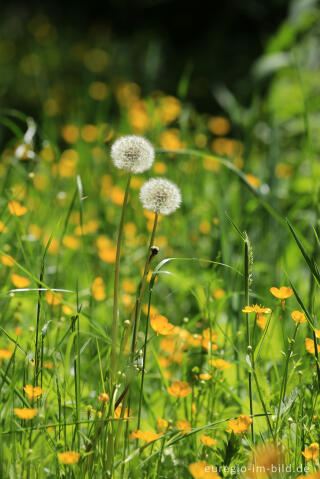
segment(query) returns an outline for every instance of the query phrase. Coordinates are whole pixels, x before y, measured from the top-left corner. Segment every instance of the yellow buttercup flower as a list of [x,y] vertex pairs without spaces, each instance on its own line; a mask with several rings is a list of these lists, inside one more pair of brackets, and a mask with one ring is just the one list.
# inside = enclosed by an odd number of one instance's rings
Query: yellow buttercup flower
[[245,415],[240,415],[237,419],[233,419],[227,422],[233,432],[236,434],[241,434],[247,431],[250,425],[253,421],[252,420],[249,416]]
[[15,216],[22,216],[27,213],[27,208],[19,203],[18,201],[12,201],[8,203],[8,207],[11,214]]
[[284,450],[275,444],[265,443],[257,446],[254,450],[252,454],[252,459],[248,465],[246,473],[246,477],[253,479],[265,479],[269,476],[268,471],[271,471],[273,466],[277,467],[284,463]]
[[189,466],[189,471],[190,473],[194,479],[219,479],[220,477],[214,469],[213,466],[211,466],[207,463],[203,461],[200,461],[195,463],[191,463]]
[[26,278],[16,274],[11,274],[11,279],[13,284],[18,288],[25,288],[30,285],[30,280]]
[[188,382],[174,381],[168,389],[169,394],[175,397],[179,398],[183,398],[187,396],[192,392]]
[[319,444],[317,443],[311,443],[310,446],[303,451],[302,450],[302,454],[306,459],[306,461],[310,461],[311,460],[313,461],[318,458],[319,454]]
[[78,462],[81,454],[73,451],[67,451],[63,453],[58,453],[58,457],[60,461],[61,462],[66,465],[69,465],[74,464]]
[[150,431],[146,431],[136,430],[138,431],[133,431],[130,436],[131,439],[140,439],[146,442],[147,443],[154,441],[160,437],[162,435]]
[[150,319],[150,323],[152,328],[157,334],[157,335],[161,334],[162,335],[169,335],[173,334],[174,325],[170,323],[169,323],[167,318],[161,315],[157,314],[158,315],[151,315]]
[[283,286],[279,288],[274,287],[270,288],[270,291],[272,295],[281,300],[281,306],[284,311],[285,305],[285,300],[292,296],[294,293],[294,291],[289,287]]
[[[315,354],[315,351],[314,340],[310,338],[306,338],[305,341],[305,345],[307,352],[309,352],[311,354]],[[320,348],[318,344],[317,346],[318,352],[320,352]]]
[[298,311],[293,311],[291,314],[292,319],[297,323],[302,323],[300,324],[307,322],[307,320],[305,316],[302,312]]
[[[118,419],[121,417],[122,410],[122,406],[121,404],[115,409],[114,413],[114,417]],[[132,410],[131,408],[128,415],[128,408],[126,408],[123,416],[126,420],[129,416],[132,416]]]
[[161,432],[163,432],[167,430],[168,426],[168,421],[159,417],[157,420],[157,429]]
[[180,421],[176,421],[176,426],[178,429],[182,434],[186,434],[190,432],[191,430],[191,424],[189,421],[185,420],[178,420]]
[[109,395],[106,393],[105,392],[101,393],[98,397],[98,400],[101,402],[105,403],[109,401]]
[[92,291],[94,299],[98,301],[102,301],[106,298],[104,282],[102,277],[96,277],[93,282],[92,287]]
[[29,420],[33,419],[36,415],[38,413],[38,409],[26,408],[14,408],[14,412],[20,419]]
[[255,305],[249,306],[249,305],[244,307],[241,311],[245,313],[249,313],[253,312],[257,314],[269,314],[273,311],[269,308],[267,308],[260,306],[262,305],[253,304]]
[[49,305],[56,306],[60,304],[61,303],[61,299],[63,298],[61,294],[55,292],[54,295],[51,291],[47,291],[45,294],[45,296],[46,300]]
[[3,255],[2,257],[1,255],[1,260],[4,265],[10,267],[14,266],[14,262],[16,261],[12,256],[8,255]]
[[210,364],[216,368],[221,370],[223,371],[229,369],[231,366],[231,364],[224,360],[219,358],[220,359],[212,360],[211,359]]
[[0,349],[0,359],[10,359],[11,355],[12,357],[13,352],[11,350],[7,349]]
[[210,447],[215,445],[217,444],[217,440],[214,439],[209,436],[205,435],[202,435],[200,438],[201,441],[203,445]]
[[31,386],[33,385],[26,385],[24,388],[24,390],[29,400],[34,401],[32,400],[36,399],[42,395],[43,391],[44,390],[42,388],[37,386],[35,387]]

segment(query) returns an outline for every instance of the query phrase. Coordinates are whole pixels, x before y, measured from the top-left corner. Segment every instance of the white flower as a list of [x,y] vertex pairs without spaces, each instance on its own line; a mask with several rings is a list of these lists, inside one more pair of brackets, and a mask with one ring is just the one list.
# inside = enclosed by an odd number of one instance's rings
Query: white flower
[[120,169],[133,173],[141,173],[151,168],[155,157],[154,149],[150,142],[141,136],[130,135],[128,136],[124,136],[120,138],[112,145],[111,152],[111,157],[115,166]]
[[165,215],[171,214],[173,212],[180,206],[182,200],[179,188],[172,182],[166,179],[159,178],[157,179],[151,179],[144,183],[140,191],[140,199],[144,208],[151,211]]

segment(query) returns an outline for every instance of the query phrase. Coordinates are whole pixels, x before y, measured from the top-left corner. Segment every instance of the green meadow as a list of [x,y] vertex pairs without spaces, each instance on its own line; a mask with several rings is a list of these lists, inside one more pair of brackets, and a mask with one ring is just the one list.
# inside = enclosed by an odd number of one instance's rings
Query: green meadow
[[59,28],[45,15],[32,15],[18,26],[5,17],[0,21],[0,278],[0,478],[126,478],[130,479],[191,478],[319,478],[320,403],[319,323],[319,261],[320,109],[319,10],[315,2],[300,3],[267,41],[264,50],[245,77],[253,92],[249,104],[244,104],[225,86],[216,87],[212,93],[219,108],[203,112],[187,97],[193,76],[187,68],[173,91],[148,90],[124,72],[130,63],[124,46],[98,35],[85,38],[59,35]]

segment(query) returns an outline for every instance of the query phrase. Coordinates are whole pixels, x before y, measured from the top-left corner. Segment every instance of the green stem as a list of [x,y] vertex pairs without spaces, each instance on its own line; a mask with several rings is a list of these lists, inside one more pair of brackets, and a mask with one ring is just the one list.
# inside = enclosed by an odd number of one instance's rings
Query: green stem
[[288,372],[288,368],[290,359],[295,341],[296,336],[298,329],[300,323],[297,323],[294,333],[293,338],[290,342],[290,344],[287,355],[286,360],[284,373],[282,382],[281,386],[277,415],[276,422],[275,431],[276,437],[278,433],[278,428],[280,416],[281,405],[285,396],[287,383]]
[[118,325],[118,318],[119,314],[118,307],[119,281],[120,260],[122,239],[123,235],[125,215],[128,202],[129,191],[131,179],[131,174],[129,174],[128,177],[122,209],[121,217],[119,227],[117,243],[115,267],[114,284],[113,309],[112,336],[111,357],[110,361],[111,383],[110,391],[112,392],[112,397],[114,394],[114,387],[117,364],[116,349],[117,345]]
[[[245,305],[249,305],[249,283],[250,279],[249,272],[249,245],[247,237],[244,244],[244,287]],[[251,343],[250,332],[249,315],[250,314],[246,313],[246,319],[247,341],[247,349],[249,356],[251,360],[251,366],[253,370],[254,364],[253,349]],[[254,416],[253,409],[252,379],[252,374],[250,370],[248,373],[249,401],[250,401],[250,415],[252,419]],[[253,420],[252,420],[251,427],[251,436],[252,442],[254,445],[254,429]]]
[[[148,337],[149,323],[150,314],[151,300],[151,294],[149,296],[148,306],[148,310],[146,322],[145,337],[145,339],[143,351],[143,361],[142,368],[141,381],[140,390],[139,401],[138,418],[137,427],[138,431],[140,429],[141,417],[142,402],[143,394],[144,383],[145,371],[146,358],[147,348]],[[150,289],[150,293],[153,290],[151,289]]]
[[136,303],[133,333],[131,347],[131,359],[133,362],[135,351],[137,334],[139,330],[139,326],[141,314],[142,304],[143,295],[151,262],[153,258],[154,254],[151,249],[154,243],[155,236],[158,220],[158,213],[155,213],[153,227],[149,244],[146,261],[144,269],[143,275],[138,292]]

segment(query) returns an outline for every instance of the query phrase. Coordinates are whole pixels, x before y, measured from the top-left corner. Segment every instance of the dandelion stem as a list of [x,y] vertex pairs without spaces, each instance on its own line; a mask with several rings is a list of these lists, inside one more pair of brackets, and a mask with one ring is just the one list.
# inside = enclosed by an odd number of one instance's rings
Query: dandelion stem
[[153,259],[154,255],[151,249],[154,243],[154,240],[157,227],[158,219],[158,215],[159,214],[155,213],[153,227],[149,244],[146,261],[142,278],[138,292],[136,300],[135,314],[134,321],[134,326],[132,339],[131,350],[131,358],[133,362],[134,357],[136,344],[137,334],[139,330],[140,316],[141,318],[142,300],[144,291],[147,280],[147,277],[152,259]]
[[[122,239],[123,235],[125,215],[128,202],[129,191],[131,179],[131,174],[129,173],[122,207],[121,217],[119,226],[117,243],[115,267],[114,284],[113,311],[112,334],[111,358],[110,361],[111,383],[110,391],[114,394],[114,389],[115,377],[117,365],[116,348],[117,344],[118,324],[118,318],[119,314],[118,307],[119,279],[120,260]],[[113,400],[113,397],[110,399]]]
[[151,301],[151,296],[152,288],[150,288],[150,291],[148,305],[148,309],[146,322],[145,335],[145,340],[143,350],[143,360],[141,378],[140,392],[139,399],[138,419],[137,424],[137,429],[140,429],[141,417],[142,402],[145,372],[146,357],[147,349],[148,335],[150,315]]

